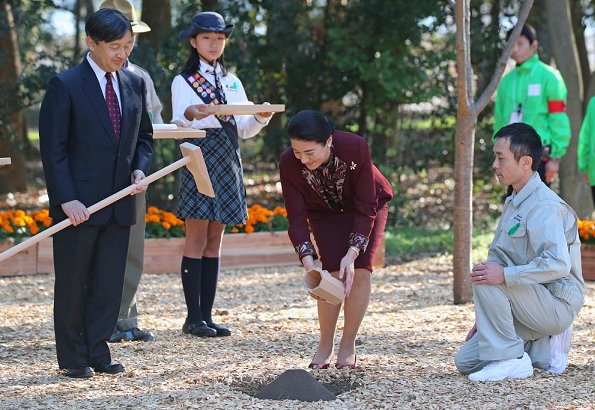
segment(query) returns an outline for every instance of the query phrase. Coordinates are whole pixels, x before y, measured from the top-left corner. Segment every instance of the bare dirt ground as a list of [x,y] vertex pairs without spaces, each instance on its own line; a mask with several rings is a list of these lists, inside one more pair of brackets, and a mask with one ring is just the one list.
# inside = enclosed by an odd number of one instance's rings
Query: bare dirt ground
[[531,379],[474,384],[456,371],[452,360],[474,318],[472,305],[453,306],[451,289],[452,275],[450,257],[435,257],[387,267],[374,272],[372,301],[358,339],[358,370],[312,370],[313,375],[339,395],[337,401],[313,403],[259,400],[250,395],[287,369],[307,367],[318,338],[315,302],[307,297],[301,287],[301,269],[296,267],[232,270],[222,271],[216,308],[217,320],[232,327],[234,334],[230,338],[200,339],[181,333],[185,310],[179,277],[174,274],[145,275],[140,289],[141,327],[155,331],[158,339],[152,343],[123,342],[112,346],[113,359],[126,365],[127,372],[116,376],[98,375],[89,380],[73,380],[61,376],[57,368],[52,321],[53,276],[0,277],[0,408],[75,408],[79,409],[120,408],[178,409],[191,408],[228,409],[277,408],[300,409],[338,409],[413,408],[417,409],[468,408],[578,409],[595,408],[595,282],[588,283],[587,302],[575,323],[575,332],[567,370],[562,376],[553,376],[537,370]]

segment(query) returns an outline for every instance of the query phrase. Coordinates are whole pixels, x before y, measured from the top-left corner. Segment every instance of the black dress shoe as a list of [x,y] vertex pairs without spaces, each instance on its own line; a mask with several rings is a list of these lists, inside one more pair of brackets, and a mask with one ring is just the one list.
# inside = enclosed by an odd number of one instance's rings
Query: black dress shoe
[[207,326],[210,328],[215,330],[218,337],[225,336],[231,336],[231,332],[229,328],[213,322],[207,322]]
[[113,343],[117,343],[123,341],[145,341],[143,342],[155,341],[156,339],[155,335],[151,332],[143,331],[138,328],[134,328],[124,331],[120,331],[116,329],[110,338],[108,342]]
[[125,369],[123,365],[118,363],[110,363],[108,364],[95,366],[94,369],[96,373],[100,373],[113,374],[121,373],[125,371]]
[[110,343],[117,343],[122,341],[125,340],[125,336],[124,333],[116,329],[115,329],[112,335],[108,341]]
[[125,335],[125,340],[130,341],[137,341],[150,342],[156,340],[156,336],[152,332],[140,330],[139,328],[133,328],[123,332]]
[[87,366],[86,367],[76,368],[70,368],[66,369],[65,375],[68,377],[75,378],[91,378],[95,374],[92,368]]
[[200,337],[217,337],[217,331],[212,328],[207,326],[206,322],[200,321],[201,322],[191,323],[185,322],[182,329],[184,333],[185,333]]

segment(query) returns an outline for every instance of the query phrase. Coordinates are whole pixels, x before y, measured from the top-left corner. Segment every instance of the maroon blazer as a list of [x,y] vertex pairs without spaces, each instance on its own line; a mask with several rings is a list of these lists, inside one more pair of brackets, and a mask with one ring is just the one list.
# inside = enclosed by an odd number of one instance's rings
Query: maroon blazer
[[282,153],[279,165],[282,188],[289,224],[289,235],[294,247],[311,240],[308,222],[315,224],[317,219],[327,216],[345,213],[353,213],[353,226],[351,232],[362,234],[369,238],[377,212],[394,196],[389,182],[372,163],[368,145],[365,139],[355,134],[336,130],[333,134],[333,149],[336,156],[347,164],[347,170],[342,193],[342,209],[338,210],[329,208],[319,195],[313,190],[304,177],[302,173],[304,166],[295,156],[291,147]]

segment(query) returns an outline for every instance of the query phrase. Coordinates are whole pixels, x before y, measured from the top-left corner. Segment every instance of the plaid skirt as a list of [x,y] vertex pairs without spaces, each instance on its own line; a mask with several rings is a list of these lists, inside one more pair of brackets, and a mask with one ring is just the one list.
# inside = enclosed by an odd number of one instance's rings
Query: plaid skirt
[[243,172],[239,150],[234,147],[222,128],[212,128],[206,130],[207,134],[205,138],[188,139],[187,141],[201,148],[215,195],[214,199],[199,193],[194,178],[185,166],[181,171],[181,179],[177,212],[178,217],[182,219],[188,218],[193,219],[216,221],[223,224],[234,224],[245,223],[247,215],[246,191],[243,182]]

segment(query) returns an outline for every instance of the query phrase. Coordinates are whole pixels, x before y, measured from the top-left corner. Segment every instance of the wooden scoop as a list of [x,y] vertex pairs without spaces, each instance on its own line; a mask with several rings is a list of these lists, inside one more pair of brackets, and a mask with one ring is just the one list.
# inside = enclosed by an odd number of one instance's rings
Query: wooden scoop
[[303,278],[303,284],[307,291],[322,298],[327,302],[334,305],[337,305],[343,302],[345,296],[344,283],[332,276],[328,271],[327,271],[317,267],[307,272]]

